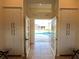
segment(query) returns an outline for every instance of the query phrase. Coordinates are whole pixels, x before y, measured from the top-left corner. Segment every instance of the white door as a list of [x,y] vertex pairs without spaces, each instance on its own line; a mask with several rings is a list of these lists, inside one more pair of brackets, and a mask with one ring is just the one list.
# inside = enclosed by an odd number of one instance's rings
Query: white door
[[26,15],[25,20],[25,53],[27,59],[30,49],[30,20]]
[[75,38],[76,40],[75,36],[76,38],[75,32],[76,34],[76,14],[77,10],[61,10],[60,13],[60,51],[61,49],[60,54],[62,55],[66,55],[67,53],[67,55],[72,53],[72,49],[75,48]]
[[52,32],[51,37],[51,47],[55,58],[56,54],[56,41],[57,35],[56,37],[57,32],[56,27],[57,29],[57,21],[56,17],[54,17],[51,22],[51,32],[52,30],[51,34]]
[[15,55],[19,55],[22,54],[22,43],[21,45],[23,36],[22,31],[22,20],[23,22],[22,17],[22,10],[18,8],[4,8],[4,11],[5,15],[4,13],[5,23],[5,37],[6,35],[5,39],[6,37],[5,44],[6,45],[5,48],[10,49],[10,54],[13,55],[11,54]]

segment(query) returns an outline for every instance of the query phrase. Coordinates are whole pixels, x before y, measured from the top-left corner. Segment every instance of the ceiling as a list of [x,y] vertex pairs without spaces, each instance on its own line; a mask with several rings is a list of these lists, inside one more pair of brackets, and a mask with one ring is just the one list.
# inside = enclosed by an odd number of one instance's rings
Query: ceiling
[[28,0],[29,11],[28,9],[29,13],[29,16],[35,18],[51,18],[52,16],[52,7],[54,4],[53,5],[54,0]]

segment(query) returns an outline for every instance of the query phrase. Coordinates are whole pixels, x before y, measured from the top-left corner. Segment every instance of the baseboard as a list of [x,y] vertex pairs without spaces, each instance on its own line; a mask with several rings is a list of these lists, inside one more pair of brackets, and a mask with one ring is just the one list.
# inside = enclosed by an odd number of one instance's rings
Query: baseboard
[[62,54],[64,55],[59,55],[62,56],[74,56],[71,54]]
[[8,55],[8,57],[22,57],[22,55]]

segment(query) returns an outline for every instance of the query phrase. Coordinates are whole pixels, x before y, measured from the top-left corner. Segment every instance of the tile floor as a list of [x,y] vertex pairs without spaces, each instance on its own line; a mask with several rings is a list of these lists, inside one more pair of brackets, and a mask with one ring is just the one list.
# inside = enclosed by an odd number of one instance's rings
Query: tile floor
[[36,42],[35,45],[32,46],[31,49],[28,59],[53,59],[53,54],[52,53],[50,44],[47,42]]
[[[35,45],[33,45],[32,44],[31,49],[28,59],[54,59],[54,57],[51,50],[51,45],[47,42],[36,42]],[[56,57],[55,59],[71,59],[71,56],[58,56],[60,57]]]
[[[49,43],[47,42],[36,42],[34,46],[33,44],[31,47],[30,53],[28,59],[54,59],[53,56],[52,52],[50,47],[51,47]],[[69,56],[58,56],[60,57],[56,57],[56,59],[71,59],[71,57]],[[9,59],[22,59],[24,58],[18,57],[9,57]]]

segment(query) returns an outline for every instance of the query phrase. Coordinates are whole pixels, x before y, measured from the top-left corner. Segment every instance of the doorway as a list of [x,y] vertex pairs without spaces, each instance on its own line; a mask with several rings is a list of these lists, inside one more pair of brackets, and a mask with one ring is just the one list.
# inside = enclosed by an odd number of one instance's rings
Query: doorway
[[[42,59],[55,59],[56,53],[56,17],[55,17],[51,19],[34,19],[34,21],[32,21],[31,22],[32,26],[35,26],[32,28],[31,26],[32,30],[31,28],[32,31],[31,31],[34,35],[35,39],[34,40],[32,38],[31,41],[33,40],[34,43],[35,44],[31,44],[30,49],[31,50],[28,49],[29,47],[29,40],[27,40],[26,44],[27,42],[26,47],[27,45],[27,50],[26,51],[28,55],[26,56],[30,59],[39,59],[37,58]],[[28,19],[27,18],[27,20],[28,20]],[[33,25],[32,23],[33,22]],[[28,52],[29,51],[29,54]]]
[[35,34],[34,32],[35,36],[35,42],[50,42],[51,40],[50,35],[51,37],[51,20],[47,19],[35,19],[34,23],[35,27]]

